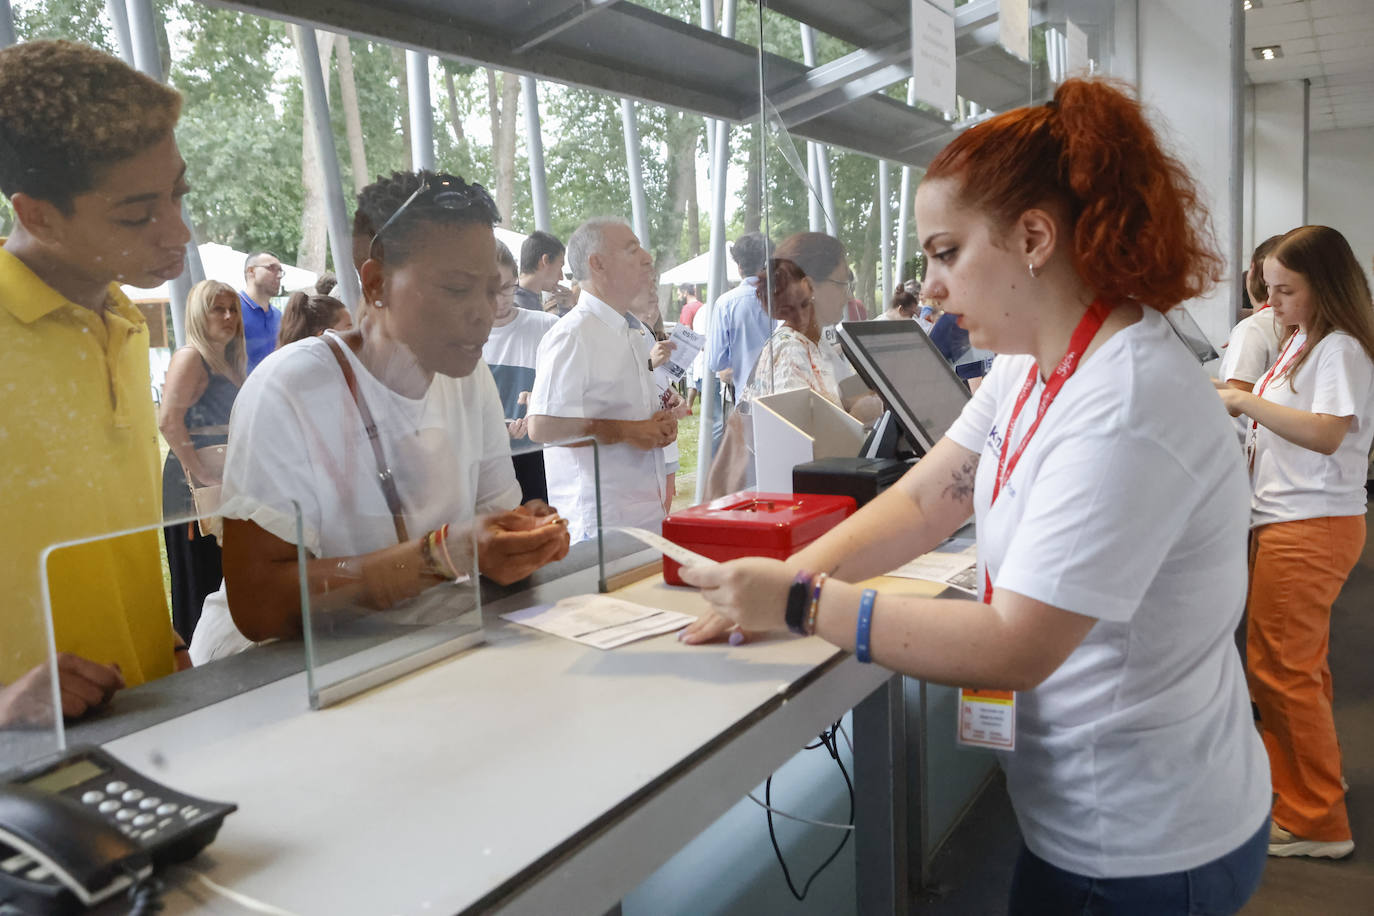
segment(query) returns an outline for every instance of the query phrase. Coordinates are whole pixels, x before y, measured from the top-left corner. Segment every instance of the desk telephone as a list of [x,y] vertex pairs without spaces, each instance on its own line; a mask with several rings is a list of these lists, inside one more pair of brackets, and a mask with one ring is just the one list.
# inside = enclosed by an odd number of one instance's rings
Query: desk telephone
[[99,903],[151,875],[154,868],[191,858],[213,840],[225,816],[236,810],[236,805],[206,801],[169,789],[129,767],[97,747],[79,747],[5,774],[0,780],[0,913],[10,907],[24,914],[72,914]]

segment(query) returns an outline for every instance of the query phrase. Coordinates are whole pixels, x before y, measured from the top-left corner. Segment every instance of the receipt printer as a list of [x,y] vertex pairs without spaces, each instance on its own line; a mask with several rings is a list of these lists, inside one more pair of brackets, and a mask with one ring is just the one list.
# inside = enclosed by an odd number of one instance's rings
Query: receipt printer
[[850,458],[830,457],[799,464],[793,469],[793,488],[799,492],[843,494],[854,498],[858,507],[862,507],[893,484],[911,467],[911,463],[894,458],[874,458],[856,457]]
[[[665,538],[711,559],[722,561],[742,557],[786,558],[816,539],[856,511],[856,501],[848,496],[774,493],[742,491],[669,515],[663,522],[662,533]],[[678,575],[679,563],[664,557],[664,581],[671,585],[684,585]]]

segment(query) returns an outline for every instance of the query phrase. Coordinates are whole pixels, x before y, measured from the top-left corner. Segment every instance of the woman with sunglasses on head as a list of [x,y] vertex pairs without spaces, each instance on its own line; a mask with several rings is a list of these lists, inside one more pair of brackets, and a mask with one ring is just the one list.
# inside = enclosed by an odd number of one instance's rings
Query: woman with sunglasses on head
[[1340,751],[1332,711],[1332,680],[1327,660],[1331,607],[1365,546],[1367,460],[1374,435],[1374,311],[1364,273],[1343,235],[1325,226],[1303,226],[1284,235],[1264,257],[1262,268],[1268,303],[1278,325],[1290,328],[1274,363],[1250,392],[1217,382],[1221,398],[1232,415],[1248,417],[1252,496],[1247,644],[1250,683],[1273,776],[1274,802],[1270,855],[1344,858],[1354,847],[1345,800]]
[[[221,483],[223,453],[231,411],[246,374],[246,352],[244,332],[236,291],[225,283],[208,279],[194,286],[187,297],[186,318],[187,345],[173,353],[163,387],[157,425],[169,447],[163,471],[163,516],[168,519],[187,519],[195,514],[191,488],[216,486]],[[222,579],[221,548],[212,534],[202,534],[196,521],[172,524],[163,529],[171,583],[173,627],[186,637],[194,632],[205,598],[217,590]]]
[[208,600],[192,654],[197,663],[244,648],[253,642],[297,635],[301,629],[296,504],[299,508],[313,610],[359,606],[377,610],[414,609],[416,596],[471,569],[473,543],[480,572],[501,583],[514,582],[567,553],[569,537],[553,511],[540,502],[521,507],[499,392],[481,358],[501,284],[492,225],[500,218],[486,190],[451,175],[395,173],[361,191],[357,224],[375,226],[359,271],[365,304],[357,329],[300,341],[269,356],[249,379],[234,411],[223,490],[225,586]]
[[[1047,105],[1009,111],[965,130],[935,157],[916,195],[915,216],[929,260],[923,290],[968,330],[974,344],[1002,354],[947,435],[893,487],[786,562],[753,558],[682,571],[719,612],[684,630],[685,642],[714,639],[737,627],[810,633],[903,674],[966,688],[1015,691],[1012,748],[1000,756],[1024,843],[1009,893],[1011,914],[1234,914],[1257,888],[1268,841],[1269,778],[1233,636],[1244,603],[1246,479],[1229,423],[1190,353],[1179,345],[1162,312],[1210,287],[1220,272],[1192,182],[1179,162],[1164,152],[1139,103],[1109,82],[1069,79]],[[980,603],[889,594],[858,585],[936,547],[972,514],[977,519]]]

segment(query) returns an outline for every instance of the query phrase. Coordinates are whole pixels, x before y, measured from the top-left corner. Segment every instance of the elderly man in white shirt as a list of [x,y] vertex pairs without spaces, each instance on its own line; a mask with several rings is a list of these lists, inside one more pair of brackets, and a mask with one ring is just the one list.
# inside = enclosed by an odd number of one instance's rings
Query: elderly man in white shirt
[[[534,441],[548,443],[583,437],[595,438],[599,450],[601,518],[606,526],[632,525],[658,531],[665,513],[666,475],[662,449],[676,439],[677,422],[672,411],[663,407],[639,342],[624,316],[651,278],[652,260],[628,225],[619,220],[595,219],[583,223],[567,241],[567,262],[582,292],[576,307],[554,325],[541,341],[536,358],[536,376],[528,410],[528,433]],[[597,478],[592,447],[554,447],[545,454],[549,501],[568,521],[572,542],[592,538],[597,532]]]

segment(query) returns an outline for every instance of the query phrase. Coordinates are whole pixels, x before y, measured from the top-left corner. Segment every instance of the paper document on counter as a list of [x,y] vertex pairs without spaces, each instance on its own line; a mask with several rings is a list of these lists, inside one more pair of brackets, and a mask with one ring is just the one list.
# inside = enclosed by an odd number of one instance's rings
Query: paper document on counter
[[716,561],[701,555],[648,530],[634,527],[614,527],[607,530],[625,533],[639,540],[648,546],[653,548],[683,566],[718,565]]
[[971,595],[978,595],[976,542],[969,538],[951,538],[932,551],[887,574],[891,576],[929,581],[956,588]]
[[610,649],[644,638],[675,631],[697,619],[691,615],[652,608],[604,595],[583,595],[566,598],[554,605],[541,605],[501,615],[504,619],[600,649]]

